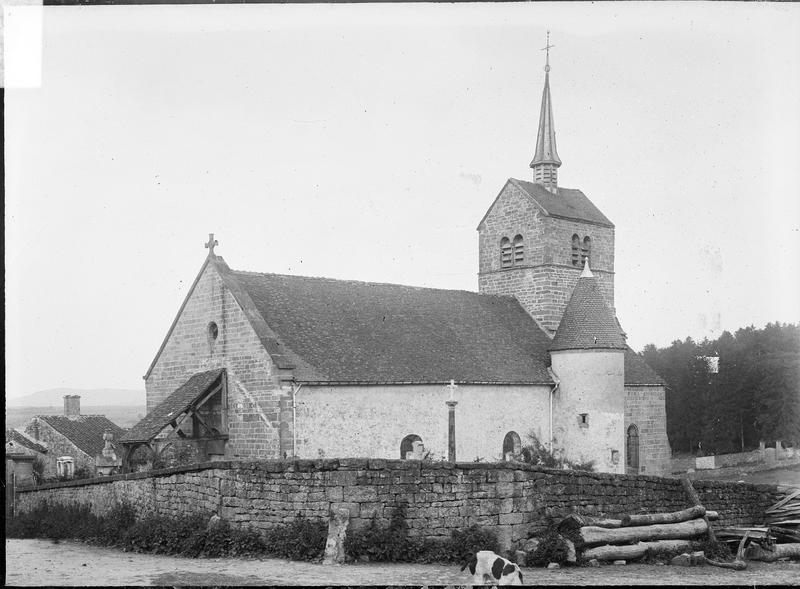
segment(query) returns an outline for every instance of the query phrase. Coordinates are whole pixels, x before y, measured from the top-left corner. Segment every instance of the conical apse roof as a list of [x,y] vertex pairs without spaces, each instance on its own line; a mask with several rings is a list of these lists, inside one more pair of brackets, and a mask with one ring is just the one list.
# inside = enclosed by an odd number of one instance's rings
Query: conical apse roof
[[550,349],[551,351],[577,349],[616,349],[625,350],[627,346],[613,312],[605,302],[597,278],[592,275],[587,265],[584,272],[578,280],[560,323]]

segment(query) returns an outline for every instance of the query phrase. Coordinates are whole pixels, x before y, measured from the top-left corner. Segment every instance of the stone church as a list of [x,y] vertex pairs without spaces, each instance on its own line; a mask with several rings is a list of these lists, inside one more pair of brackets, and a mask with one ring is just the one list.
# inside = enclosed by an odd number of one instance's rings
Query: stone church
[[138,452],[156,465],[182,459],[363,457],[473,461],[517,458],[530,437],[575,463],[593,460],[599,472],[660,474],[668,458],[664,382],[627,344],[614,310],[614,225],[580,190],[561,187],[547,64],[531,180],[508,179],[479,223],[479,293],[233,270],[214,250],[217,242],[210,236],[207,257],[145,375],[148,415],[122,438],[127,469]]

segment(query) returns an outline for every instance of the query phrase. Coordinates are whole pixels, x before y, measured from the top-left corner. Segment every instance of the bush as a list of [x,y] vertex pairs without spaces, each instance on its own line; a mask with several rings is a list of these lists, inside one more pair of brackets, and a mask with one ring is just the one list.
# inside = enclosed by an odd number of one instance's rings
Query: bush
[[322,557],[327,539],[327,523],[321,520],[309,520],[299,513],[294,521],[280,525],[267,531],[265,543],[265,550],[267,554],[293,560],[315,560]]
[[523,461],[530,464],[542,466],[547,468],[577,470],[593,472],[595,469],[595,462],[592,460],[585,462],[574,462],[568,460],[546,448],[538,439],[535,434],[531,432],[527,436],[531,442],[521,449]]
[[87,506],[72,506],[52,505],[45,501],[29,512],[15,516],[6,521],[6,537],[25,538],[78,539],[85,540],[96,535],[99,519],[91,513]]
[[348,558],[355,560],[365,556],[372,561],[436,563],[463,563],[475,552],[482,550],[499,551],[497,539],[494,533],[473,525],[464,530],[452,530],[450,538],[437,539],[409,537],[406,519],[406,505],[400,505],[393,510],[390,522],[386,527],[378,526],[375,516],[365,530],[351,532],[345,539],[345,551]]
[[536,549],[528,558],[528,563],[537,566],[547,566],[550,562],[561,564],[566,563],[569,550],[563,536],[553,527],[543,535]]

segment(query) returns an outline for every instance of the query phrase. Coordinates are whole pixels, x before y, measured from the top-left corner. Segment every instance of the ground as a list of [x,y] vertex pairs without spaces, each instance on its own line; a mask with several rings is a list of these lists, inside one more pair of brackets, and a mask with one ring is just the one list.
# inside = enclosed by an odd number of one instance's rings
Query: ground
[[[468,584],[470,577],[454,565],[432,565],[371,563],[335,566],[270,559],[191,559],[147,554],[127,553],[111,548],[96,547],[77,542],[6,539],[6,586],[165,585],[456,585]],[[800,578],[800,562],[762,563],[750,562],[746,571],[734,571],[707,566],[690,568],[633,564],[622,566],[607,565],[597,568],[577,567],[554,570],[523,568],[525,584],[532,585],[628,585],[635,584],[672,585],[795,584]]]

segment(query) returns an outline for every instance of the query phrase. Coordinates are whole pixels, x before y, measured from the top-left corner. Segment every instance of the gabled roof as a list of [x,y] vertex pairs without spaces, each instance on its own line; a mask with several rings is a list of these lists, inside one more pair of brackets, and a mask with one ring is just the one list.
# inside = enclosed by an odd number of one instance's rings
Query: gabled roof
[[614,227],[613,223],[590,201],[583,192],[577,189],[558,187],[554,193],[545,188],[542,184],[510,178],[488,209],[478,225],[479,229],[509,184],[512,184],[541,208],[545,216],[581,221],[612,228]]
[[627,349],[621,330],[613,312],[605,302],[597,280],[586,267],[583,273],[577,282],[550,347],[551,351],[582,349]]
[[5,429],[5,439],[6,443],[11,442],[18,446],[22,446],[32,451],[39,453],[47,453],[48,450],[46,446],[39,442],[31,438],[26,434],[15,429]]
[[482,295],[473,292],[272,274],[231,271],[231,276],[247,293],[263,319],[280,341],[284,352],[302,360],[294,371],[297,381],[327,383],[444,383],[450,381],[480,383],[552,383],[546,369],[548,338],[513,297]]
[[92,457],[101,452],[104,446],[103,434],[107,430],[111,431],[116,442],[126,431],[102,415],[82,415],[72,418],[60,415],[35,416],[45,422],[68,439],[79,449]]
[[221,378],[224,378],[225,368],[220,368],[193,375],[180,387],[159,404],[138,423],[120,438],[120,442],[128,443],[133,442],[147,442],[160,433],[163,428],[176,419],[184,412],[193,407],[195,403],[200,401],[204,394],[219,384]]

